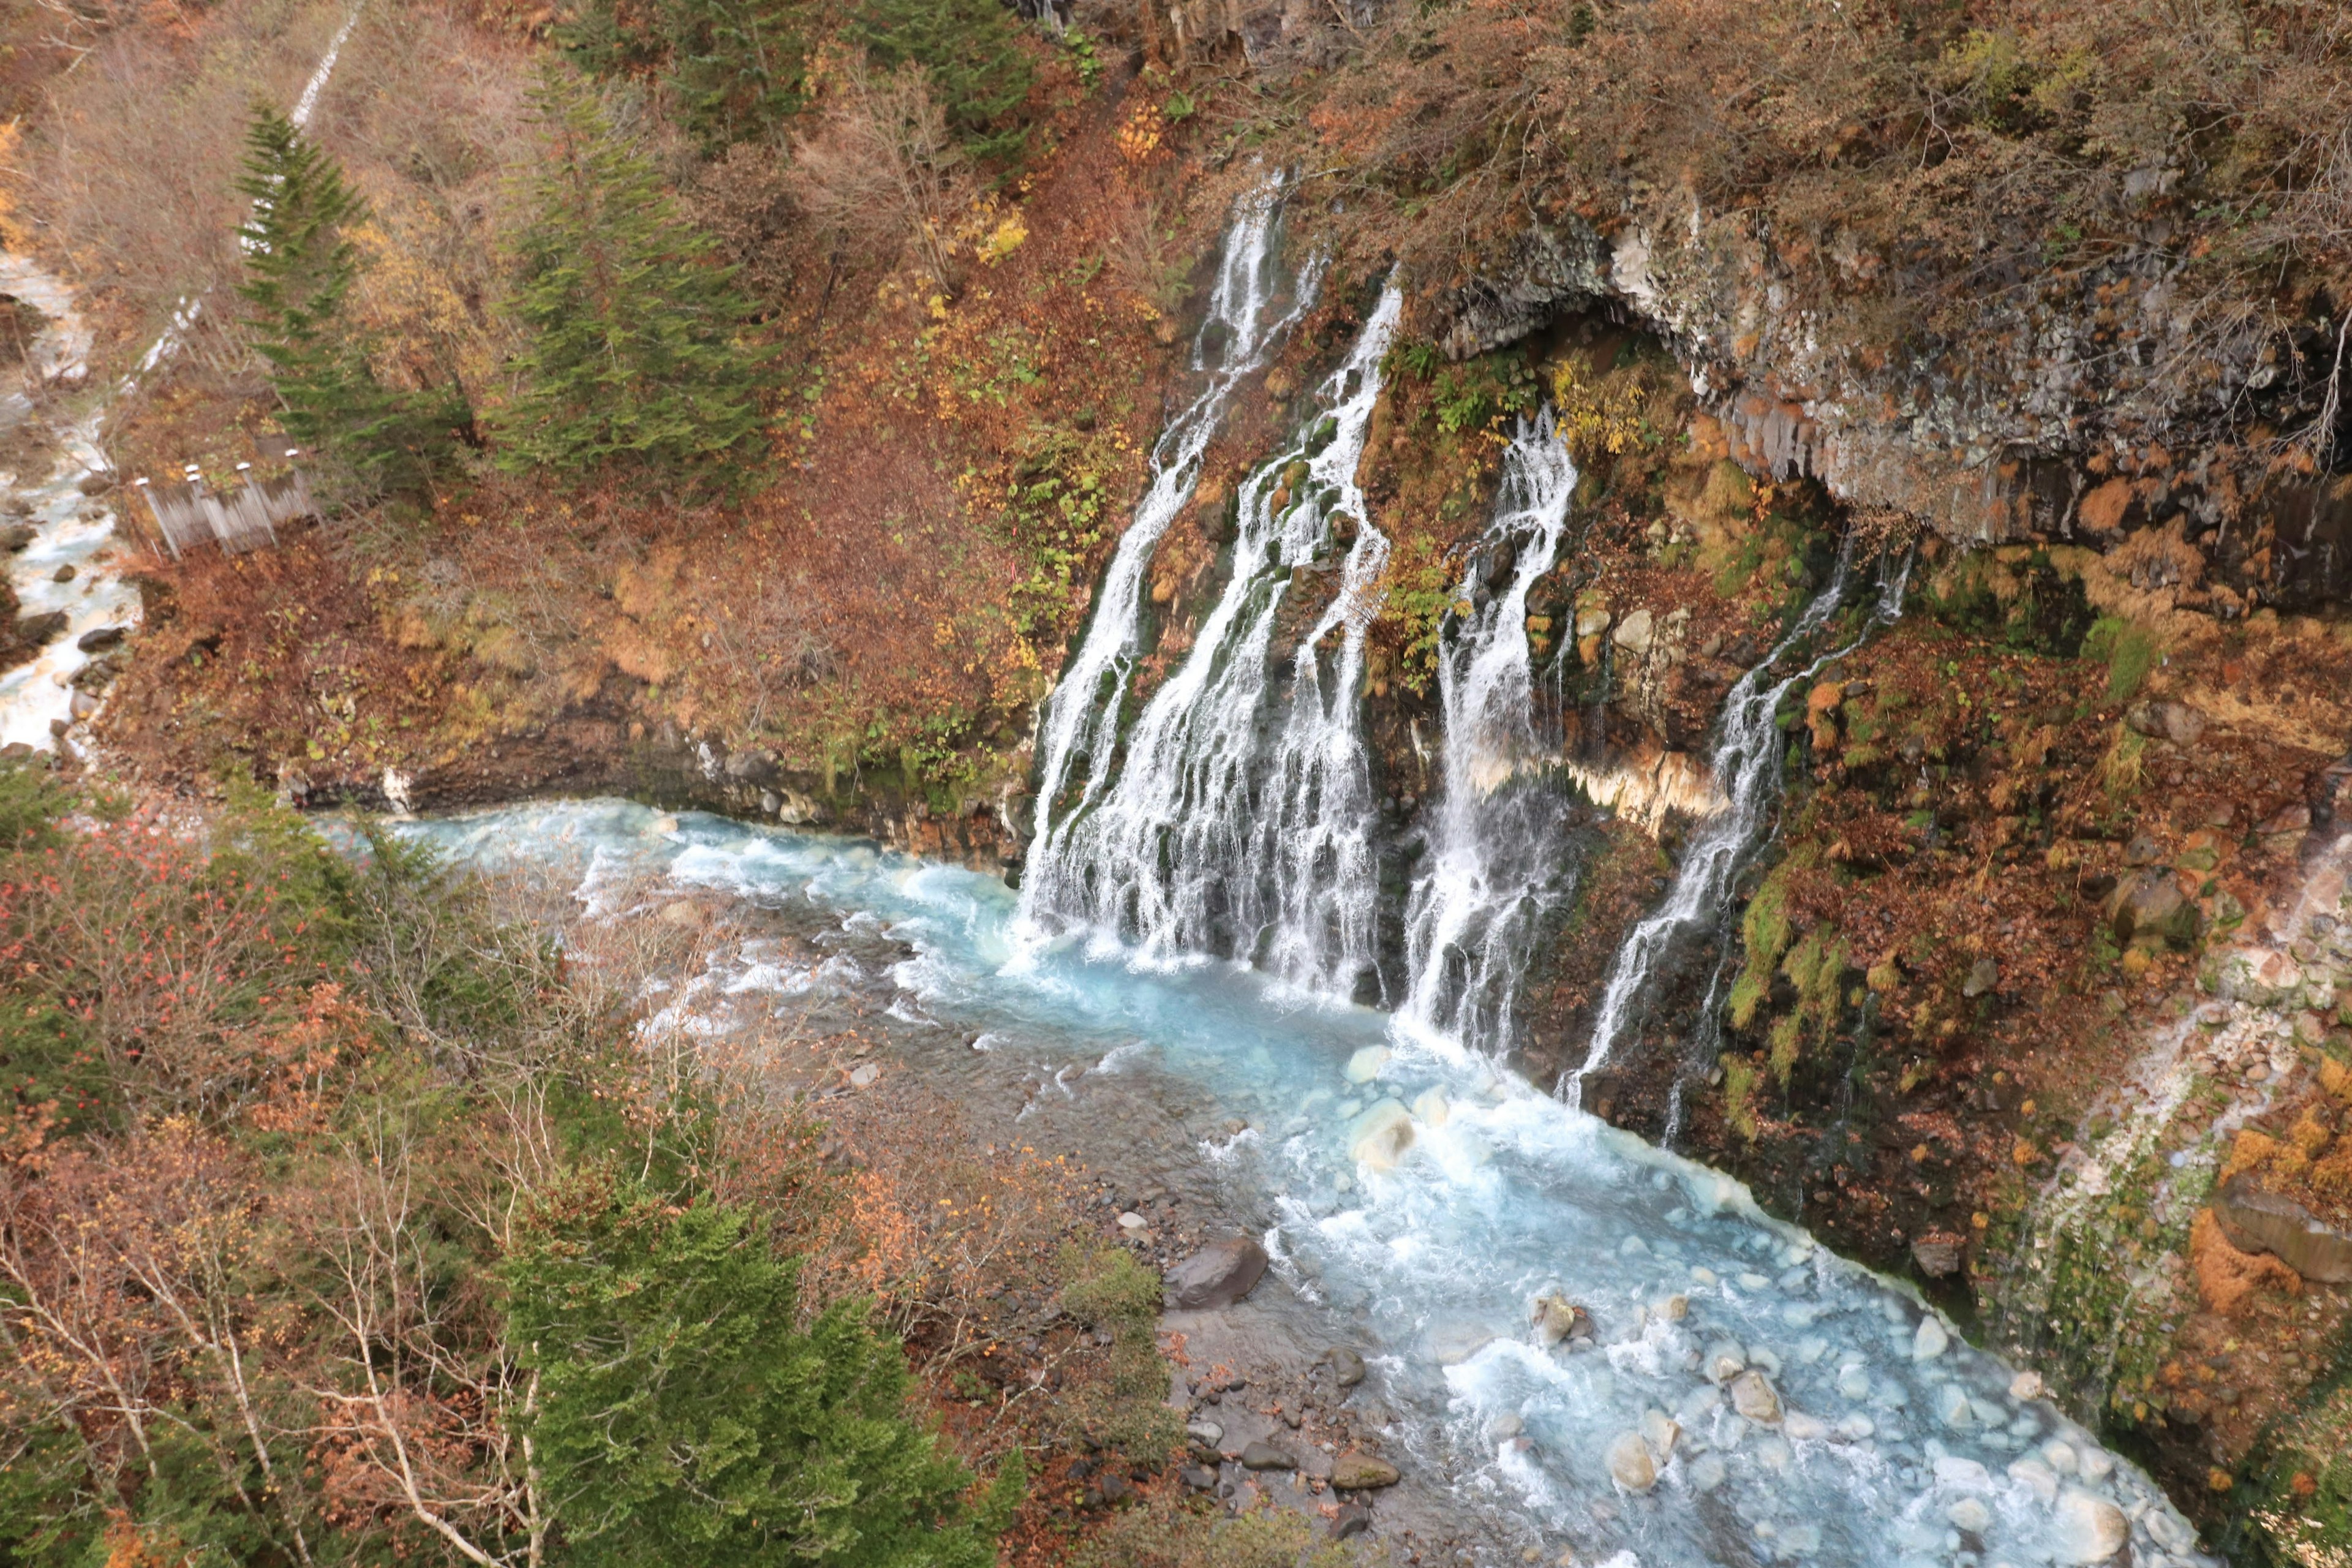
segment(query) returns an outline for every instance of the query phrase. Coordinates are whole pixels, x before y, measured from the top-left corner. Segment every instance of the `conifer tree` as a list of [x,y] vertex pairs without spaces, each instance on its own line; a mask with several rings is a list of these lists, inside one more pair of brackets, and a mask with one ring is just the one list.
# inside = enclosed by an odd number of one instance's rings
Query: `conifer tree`
[[667,0],[667,27],[671,53],[667,86],[678,123],[712,156],[732,142],[770,135],[804,104],[807,43],[799,0]]
[[925,67],[951,128],[975,157],[1016,163],[1025,144],[1026,128],[1008,119],[1026,97],[1034,79],[1033,62],[1024,48],[1022,25],[1000,0],[863,0],[849,30],[877,63],[890,68],[909,61]]
[[1024,1476],[1015,1456],[977,1509],[964,1502],[971,1477],[909,1411],[910,1378],[899,1343],[870,1329],[858,1303],[837,1304],[808,1321],[800,1310],[795,1264],[774,1255],[750,1211],[698,1197],[685,1206],[628,1180],[589,1175],[532,1226],[508,1262],[508,1342],[520,1352],[536,1386],[526,1435],[564,1542],[564,1560],[577,1568],[732,1568],[799,1562],[828,1568],[993,1568],[996,1535],[1018,1504]]
[[705,155],[716,157],[732,143],[769,137],[805,104],[811,5],[808,0],[592,0],[558,30],[558,41],[576,65],[592,75],[654,77],[677,123],[696,140]]
[[[532,216],[520,240],[523,279],[512,309],[530,339],[517,363],[522,388],[503,419],[502,465],[517,470],[539,465],[577,474],[613,459],[638,460],[708,484],[731,484],[759,448],[768,356],[741,339],[751,309],[733,283],[733,269],[713,261],[711,242],[684,220],[646,161],[612,123],[593,89],[572,72],[551,67],[531,95],[543,153],[530,189]],[[723,468],[705,461],[723,454],[731,459]]]
[[244,171],[236,187],[252,201],[250,217],[239,231],[246,277],[237,290],[251,309],[253,347],[268,365],[288,432],[303,446],[328,450],[372,487],[396,490],[422,483],[450,453],[454,430],[470,424],[471,415],[454,388],[414,394],[382,384],[370,367],[367,342],[345,317],[343,305],[361,270],[358,251],[347,235],[368,217],[364,200],[347,184],[339,166],[283,114],[267,104],[256,106]]

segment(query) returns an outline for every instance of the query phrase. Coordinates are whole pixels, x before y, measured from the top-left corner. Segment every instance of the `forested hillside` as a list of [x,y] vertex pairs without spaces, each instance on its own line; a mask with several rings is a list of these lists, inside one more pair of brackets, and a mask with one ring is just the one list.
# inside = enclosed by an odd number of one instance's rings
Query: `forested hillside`
[[[1092,1175],[976,1127],[929,1149],[946,1090],[850,1078],[873,1045],[832,1014],[731,1058],[665,1024],[665,986],[771,916],[646,892],[603,907],[446,865],[366,820],[563,793],[860,836],[1030,884],[1022,918],[1275,973],[1319,942],[1347,954],[1305,989],[1412,1017],[1608,1121],[1736,1174],[1773,1215],[1910,1285],[2162,1484],[2231,1562],[2319,1568],[2352,1552],[2352,16],[2329,0],[38,0],[0,15],[0,370],[26,387],[0,415],[13,571],[4,676],[58,710],[0,754],[0,1058],[13,1084],[0,1213],[0,1563],[268,1561],[1290,1563],[1341,1516],[1253,1517],[1183,1422],[1216,1392],[1152,1326],[1173,1236],[1118,1229]],[[1448,832],[1506,834],[1463,802],[1539,800],[1506,824],[1531,870],[1500,948],[1439,929]],[[1246,878],[1298,845],[1317,896],[1254,928]],[[243,494],[274,519],[184,550],[166,515]],[[1168,717],[1249,665],[1246,714]],[[106,515],[114,542],[51,567],[50,540]],[[1080,853],[1123,810],[1138,875]],[[1135,803],[1155,744],[1181,808]],[[1154,873],[1195,903],[1154,913]]]

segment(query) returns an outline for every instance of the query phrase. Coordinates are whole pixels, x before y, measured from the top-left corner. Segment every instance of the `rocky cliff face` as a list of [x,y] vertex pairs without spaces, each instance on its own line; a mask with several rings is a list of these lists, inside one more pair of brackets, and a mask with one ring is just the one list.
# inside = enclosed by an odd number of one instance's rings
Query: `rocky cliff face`
[[[1925,341],[1891,353],[1865,316],[1891,288],[1890,264],[1843,232],[1800,265],[1746,214],[1709,212],[1688,190],[1622,217],[1608,239],[1584,222],[1535,226],[1499,246],[1471,279],[1431,300],[1431,333],[1453,359],[1509,346],[1571,310],[1609,304],[1663,335],[1687,366],[1702,400],[1725,425],[1736,459],[1761,479],[1815,479],[1848,507],[1904,514],[1958,543],[1992,545],[2030,540],[2110,550],[2145,528],[2164,531],[2192,547],[2203,562],[2189,590],[2223,618],[2265,604],[2294,609],[2342,599],[2352,591],[2352,482],[2315,472],[2305,450],[2265,450],[2264,434],[2342,417],[2336,387],[2340,343],[2316,321],[2280,331],[2247,321],[2216,322],[2181,300],[2184,260],[2154,246],[2059,283],[1990,292],[1967,341]],[[2147,186],[2148,232],[2164,229],[2162,185]]]

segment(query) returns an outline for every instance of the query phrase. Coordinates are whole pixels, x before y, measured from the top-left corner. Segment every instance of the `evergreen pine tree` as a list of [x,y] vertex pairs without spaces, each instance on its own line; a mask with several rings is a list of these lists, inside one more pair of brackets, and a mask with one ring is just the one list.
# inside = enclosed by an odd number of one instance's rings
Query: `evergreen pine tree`
[[805,103],[806,32],[801,24],[802,0],[665,0],[665,24],[671,55],[664,86],[678,124],[697,140],[707,155],[718,155],[730,143],[769,136]]
[[711,260],[711,242],[688,224],[658,184],[653,169],[611,122],[593,88],[572,72],[552,68],[531,94],[544,148],[531,189],[533,213],[520,242],[523,278],[513,310],[530,340],[517,363],[523,386],[503,421],[502,465],[517,470],[538,465],[577,473],[619,458],[684,471],[697,461],[728,454],[727,480],[741,478],[743,461],[759,451],[767,355],[740,340],[751,309],[733,283],[732,270]]
[[558,42],[576,65],[594,77],[643,76],[656,78],[672,116],[709,156],[716,157],[732,143],[769,137],[805,104],[810,0],[593,0],[558,30]]
[[450,452],[453,429],[470,425],[471,415],[455,390],[413,394],[383,385],[371,370],[365,341],[343,317],[343,305],[360,270],[359,256],[347,233],[367,220],[365,203],[345,180],[337,163],[300,132],[289,118],[267,104],[257,106],[248,133],[245,170],[236,187],[252,201],[250,218],[239,230],[246,276],[237,291],[251,308],[253,346],[268,365],[288,432],[301,445],[331,452],[372,487],[394,489],[419,485]]
[[970,1476],[909,1414],[910,1380],[900,1344],[869,1328],[858,1306],[838,1304],[801,1327],[795,1264],[772,1253],[748,1211],[700,1198],[682,1209],[633,1182],[584,1178],[508,1259],[508,1338],[537,1381],[527,1436],[564,1544],[564,1561],[580,1568],[721,1568],[805,1562],[824,1568],[992,1568],[995,1536],[1018,1501],[1023,1472],[1011,1462],[980,1510],[964,1505]]
[[951,129],[976,157],[1017,162],[1025,143],[1026,128],[1009,120],[1026,97],[1034,79],[1033,62],[1024,48],[1022,25],[1000,0],[863,0],[848,29],[877,64],[892,68],[909,60],[924,67]]

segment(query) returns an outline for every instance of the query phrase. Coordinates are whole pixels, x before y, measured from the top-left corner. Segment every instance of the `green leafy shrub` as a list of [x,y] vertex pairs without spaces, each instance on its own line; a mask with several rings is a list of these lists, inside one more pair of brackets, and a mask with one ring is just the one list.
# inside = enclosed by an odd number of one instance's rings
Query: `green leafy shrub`
[[1327,1540],[1308,1519],[1286,1510],[1261,1510],[1227,1520],[1209,1511],[1206,1504],[1163,1495],[1143,1508],[1120,1515],[1082,1549],[1074,1560],[1074,1568],[1348,1568],[1377,1559],[1362,1550]]
[[1066,1248],[1060,1262],[1062,1306],[1083,1324],[1112,1334],[1107,1374],[1096,1386],[1076,1390],[1072,1403],[1104,1444],[1154,1466],[1166,1461],[1181,1443],[1181,1433],[1174,1413],[1167,1406],[1168,1370],[1157,1349],[1156,1333],[1162,1296],[1161,1279],[1122,1247],[1107,1247],[1097,1249]]
[[2081,642],[2081,658],[2105,663],[2108,670],[2107,700],[2113,704],[2127,701],[2136,695],[2162,652],[2151,633],[2118,617],[2104,616],[2094,622]]

